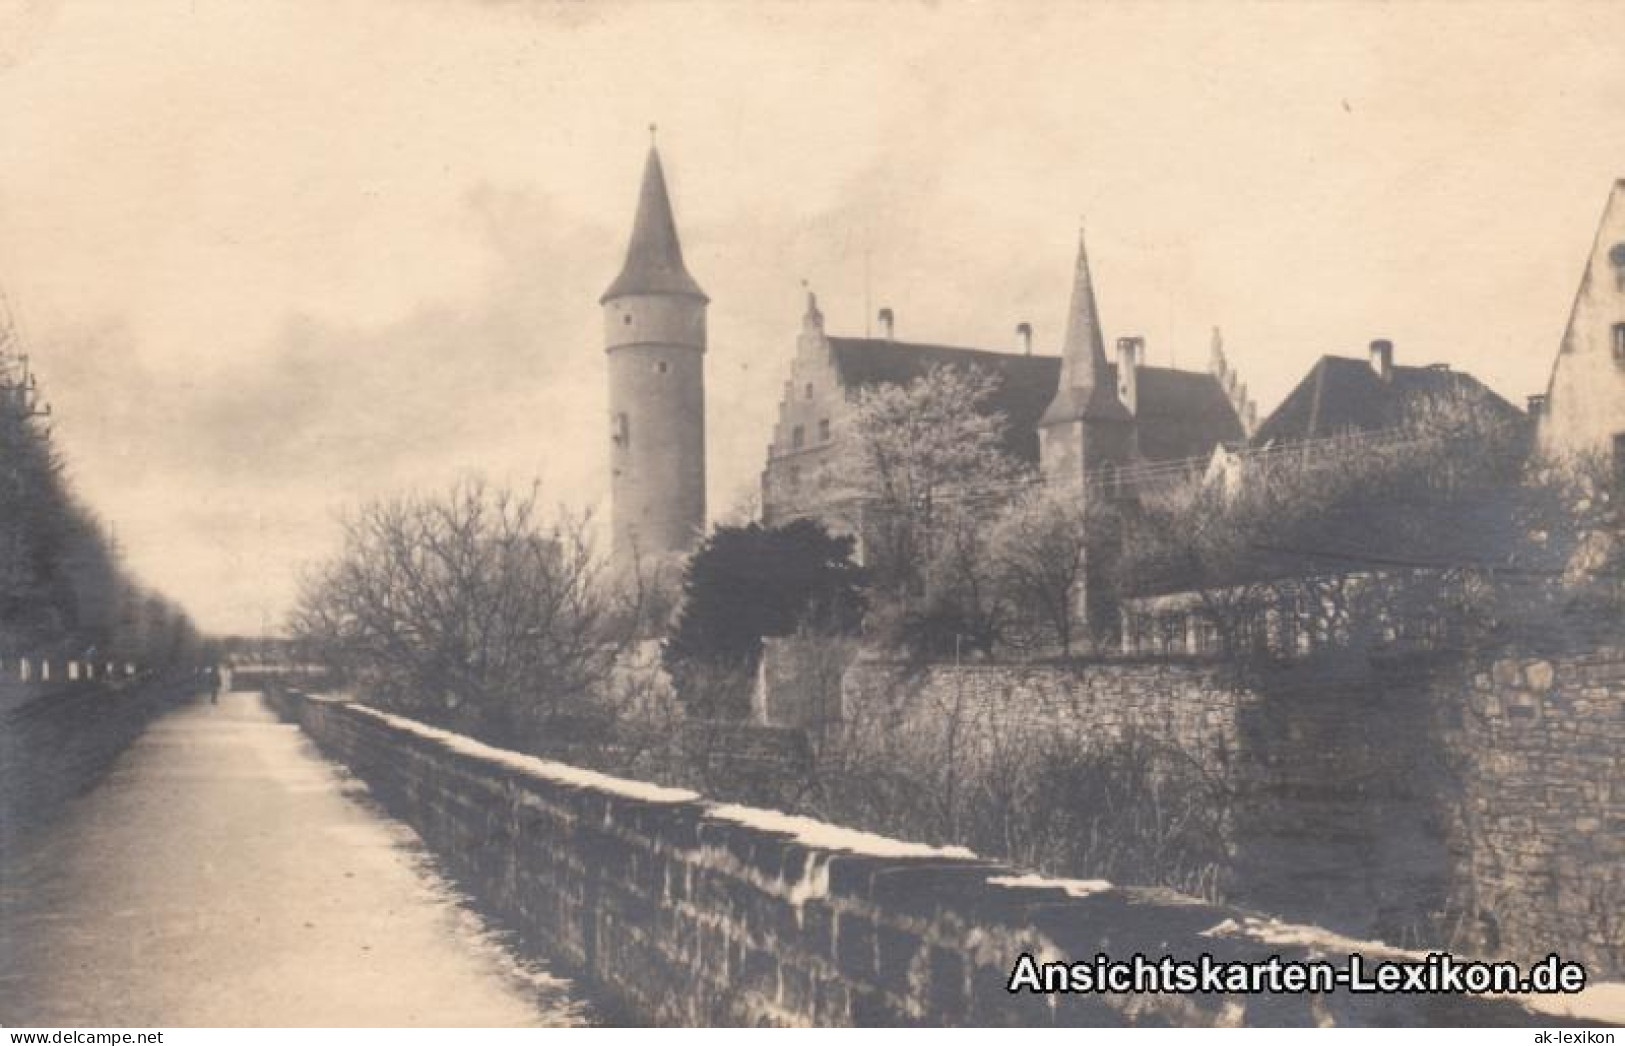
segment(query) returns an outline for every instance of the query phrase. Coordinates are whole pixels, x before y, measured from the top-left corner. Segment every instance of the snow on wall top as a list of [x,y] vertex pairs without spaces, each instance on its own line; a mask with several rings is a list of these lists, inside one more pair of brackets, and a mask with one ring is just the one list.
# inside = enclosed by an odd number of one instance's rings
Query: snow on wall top
[[1061,889],[1069,896],[1075,898],[1087,897],[1113,890],[1115,886],[1110,881],[1099,879],[1081,880],[1083,879],[1052,878],[1034,874],[1026,874],[1018,876],[997,876],[987,879],[990,884],[1007,887],[1037,889]]
[[976,854],[962,846],[939,847],[899,840],[783,812],[732,804],[711,805],[707,812],[712,817],[767,831],[791,834],[799,842],[810,847],[876,857],[938,857],[960,859],[974,859]]
[[801,844],[817,849],[880,857],[933,857],[975,860],[976,854],[962,846],[939,847],[895,839],[779,811],[734,804],[714,804],[692,791],[626,779],[489,745],[466,736],[339,697],[320,699],[350,705],[353,709],[409,733],[435,741],[455,751],[496,762],[554,783],[593,788],[638,800],[669,803],[700,802],[709,817],[767,831],[792,835]]
[[400,730],[433,740],[455,751],[499,763],[545,780],[564,785],[593,788],[627,798],[652,802],[673,803],[692,802],[700,799],[699,793],[621,778],[492,746],[459,734],[359,704],[353,704],[355,711],[374,717]]

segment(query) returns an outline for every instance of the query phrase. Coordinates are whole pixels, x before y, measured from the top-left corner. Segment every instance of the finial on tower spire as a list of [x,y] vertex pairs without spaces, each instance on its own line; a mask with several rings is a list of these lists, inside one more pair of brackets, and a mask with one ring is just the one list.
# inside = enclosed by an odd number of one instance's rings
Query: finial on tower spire
[[654,122],[648,123],[648,129],[650,136],[650,140],[651,148],[655,147],[657,143],[658,124]]

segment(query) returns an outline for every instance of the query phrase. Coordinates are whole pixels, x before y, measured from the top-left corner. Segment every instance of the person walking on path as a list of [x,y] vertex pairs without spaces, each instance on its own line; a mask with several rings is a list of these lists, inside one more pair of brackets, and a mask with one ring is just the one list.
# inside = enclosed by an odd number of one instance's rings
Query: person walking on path
[[220,669],[217,664],[210,664],[207,670],[207,682],[210,692],[211,704],[218,704],[222,681]]

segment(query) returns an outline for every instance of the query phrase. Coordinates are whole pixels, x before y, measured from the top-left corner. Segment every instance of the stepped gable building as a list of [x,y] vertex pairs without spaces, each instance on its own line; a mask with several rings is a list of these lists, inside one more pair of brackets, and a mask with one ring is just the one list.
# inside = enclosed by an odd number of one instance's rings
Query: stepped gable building
[[656,560],[690,551],[702,535],[706,517],[705,492],[704,360],[708,298],[685,266],[659,153],[652,143],[645,165],[632,232],[623,268],[600,299],[605,325],[611,436],[612,552],[622,566],[644,556]]
[[1282,403],[1258,427],[1252,441],[1255,446],[1296,442],[1356,432],[1375,432],[1400,427],[1428,402],[1457,401],[1476,411],[1488,411],[1514,421],[1523,421],[1524,413],[1468,373],[1452,370],[1447,365],[1397,366],[1392,341],[1378,340],[1370,343],[1369,360],[1324,355]]
[[1253,412],[1244,388],[1228,370],[1203,372],[1146,366],[1142,337],[1118,338],[1116,363],[1108,361],[1086,253],[1081,236],[1063,355],[1033,355],[1031,325],[1018,325],[1019,346],[1011,350],[914,343],[896,339],[891,309],[880,310],[880,337],[850,337],[828,334],[815,296],[809,294],[761,483],[763,519],[769,526],[812,515],[837,530],[861,534],[861,504],[835,482],[832,470],[852,408],[864,387],[911,382],[936,365],[975,366],[994,374],[999,383],[988,407],[1006,416],[1008,448],[1013,455],[1039,467],[1050,480],[1081,480],[1086,470],[1206,457],[1217,443],[1244,441]]
[[1625,179],[1620,179],[1611,189],[1543,400],[1535,400],[1540,448],[1554,458],[1587,453],[1610,457],[1615,473],[1625,477]]

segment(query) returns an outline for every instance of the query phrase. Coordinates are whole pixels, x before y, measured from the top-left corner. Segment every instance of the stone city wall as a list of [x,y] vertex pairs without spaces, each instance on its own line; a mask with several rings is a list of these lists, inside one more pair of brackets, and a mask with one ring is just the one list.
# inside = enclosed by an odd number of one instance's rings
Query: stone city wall
[[1398,661],[1345,678],[1308,665],[1250,676],[1244,685],[1218,667],[1189,663],[1106,663],[1069,666],[937,665],[919,669],[859,660],[848,671],[840,700],[845,717],[926,738],[956,726],[955,744],[969,759],[1068,737],[1081,743],[1122,738],[1131,730],[1190,754],[1233,795],[1234,860],[1226,896],[1280,915],[1398,944],[1458,945],[1529,961],[1553,951],[1586,962],[1595,978],[1625,977],[1625,733],[1625,655],[1606,646],[1555,656],[1487,656],[1469,667],[1426,660]]
[[1505,656],[1484,665],[1462,684],[1465,707],[1459,745],[1466,755],[1458,812],[1461,828],[1456,867],[1489,943],[1503,950],[1533,953],[1550,951],[1585,962],[1592,970],[1618,977],[1625,973],[1625,650],[1603,647],[1567,657]]
[[271,699],[327,752],[359,776],[386,807],[412,825],[448,869],[529,948],[574,968],[637,1018],[670,1025],[1263,1025],[1530,1022],[1525,1010],[1508,1002],[1427,996],[1013,995],[1005,990],[1011,967],[1023,951],[1043,959],[1214,954],[1220,960],[1341,956],[1351,943],[1308,928],[1291,928],[1166,892],[1036,879],[965,853],[904,843],[768,811],[710,803],[690,793],[627,781],[509,752],[358,705],[282,691]]

